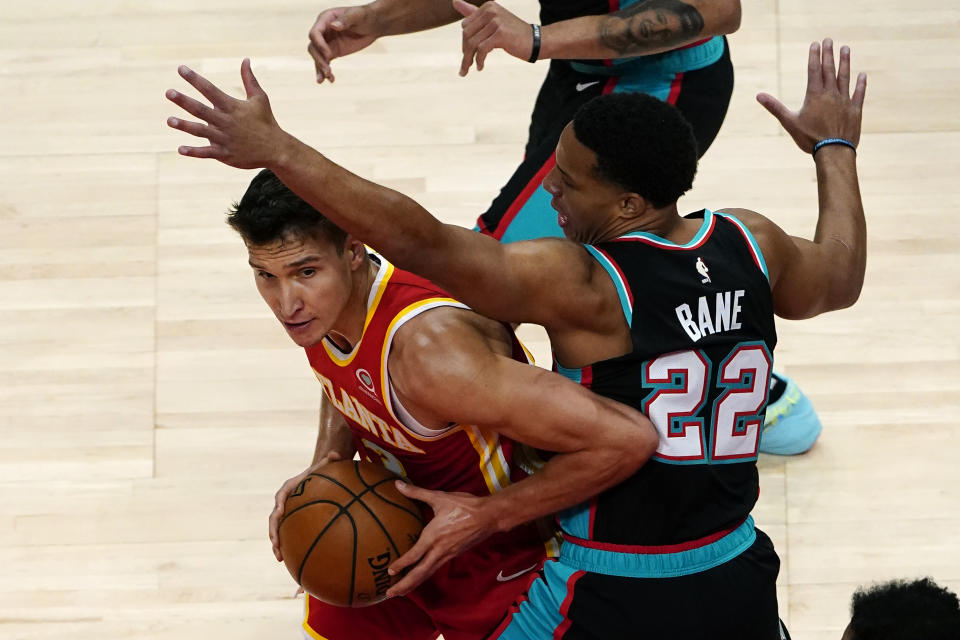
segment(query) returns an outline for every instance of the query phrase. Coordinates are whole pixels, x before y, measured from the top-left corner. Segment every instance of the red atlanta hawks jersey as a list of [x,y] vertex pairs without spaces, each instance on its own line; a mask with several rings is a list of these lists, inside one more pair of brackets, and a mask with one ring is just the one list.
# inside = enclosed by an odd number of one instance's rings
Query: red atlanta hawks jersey
[[[368,307],[362,336],[350,353],[344,353],[328,338],[306,350],[309,361],[329,400],[346,418],[361,456],[370,461],[381,461],[388,468],[424,488],[484,495],[500,490],[525,474],[511,463],[516,443],[491,430],[472,425],[456,424],[437,430],[420,425],[399,403],[392,389],[388,369],[392,339],[402,325],[420,314],[439,307],[468,308],[425,279],[396,268],[380,256],[370,255],[380,266],[368,299]],[[523,362],[531,361],[519,341],[514,336],[514,358]]]

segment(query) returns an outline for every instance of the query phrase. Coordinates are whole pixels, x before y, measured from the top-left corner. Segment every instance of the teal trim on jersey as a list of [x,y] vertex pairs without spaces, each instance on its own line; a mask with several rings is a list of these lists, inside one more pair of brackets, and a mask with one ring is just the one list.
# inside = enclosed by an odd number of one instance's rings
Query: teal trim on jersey
[[558,513],[556,517],[559,524],[562,530],[573,536],[584,539],[590,539],[589,526],[591,503],[589,501],[564,510]]
[[582,380],[582,369],[573,369],[564,367],[557,362],[555,356],[553,362],[553,363],[556,368],[558,373],[578,384],[581,384]]
[[541,184],[517,213],[509,224],[500,241],[506,243],[549,237],[563,238],[564,234],[557,220],[557,212],[550,204],[552,197]]
[[648,232],[636,231],[628,233],[619,238],[644,238],[665,246],[683,249],[689,249],[699,244],[709,232],[712,226],[713,220],[713,213],[705,208],[703,221],[700,228],[691,240],[681,246],[654,234]]
[[527,599],[521,602],[517,612],[513,614],[507,627],[497,636],[498,640],[553,640],[555,632],[564,620],[561,610],[569,595],[568,586],[576,571],[556,561],[547,561],[544,566],[542,575],[532,583],[527,592]]
[[632,307],[629,295],[626,288],[627,284],[622,278],[616,267],[611,263],[609,259],[593,246],[587,244],[583,245],[607,272],[614,284],[621,303],[622,309],[628,326],[632,326]]
[[714,542],[701,547],[673,553],[627,553],[590,548],[565,539],[562,545],[558,562],[573,569],[608,575],[632,578],[669,578],[697,573],[711,569],[731,560],[747,550],[757,538],[753,518],[749,515],[744,523],[725,536]]
[[733,215],[722,213],[716,214],[734,223],[740,228],[747,240],[759,262],[761,270],[769,282],[769,276],[767,266],[761,250],[753,235],[745,224]]
[[670,51],[654,55],[614,59],[612,66],[588,63],[572,62],[571,67],[578,72],[596,75],[620,76],[622,81],[631,75],[637,84],[643,84],[643,75],[652,78],[659,76],[668,76],[672,78],[675,74],[701,69],[716,62],[722,57],[724,49],[724,40],[722,36],[716,36],[698,46]]

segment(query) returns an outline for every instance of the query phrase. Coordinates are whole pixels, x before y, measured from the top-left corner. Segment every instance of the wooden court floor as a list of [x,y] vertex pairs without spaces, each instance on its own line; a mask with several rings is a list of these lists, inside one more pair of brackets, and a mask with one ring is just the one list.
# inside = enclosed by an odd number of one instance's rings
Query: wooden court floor
[[[356,172],[408,193],[445,219],[468,225],[485,208],[521,156],[529,111],[544,68],[493,53],[484,72],[459,79],[459,27],[376,43],[368,52],[335,62],[336,85],[314,86],[305,35],[320,6],[298,1],[47,0],[31,3],[1,0],[0,36],[0,639],[90,639],[297,638],[301,606],[287,572],[272,559],[265,527],[275,489],[310,461],[320,391],[300,351],[290,342],[255,293],[243,246],[221,220],[252,174],[175,155],[185,136],[166,128],[165,88],[184,88],[175,67],[185,62],[238,93],[240,57],[250,56],[282,125]],[[854,70],[870,73],[860,166],[870,237],[867,283],[857,307],[810,321],[779,323],[778,368],[795,377],[820,410],[825,432],[811,453],[793,459],[762,457],[761,499],[754,515],[781,552],[781,613],[797,640],[839,640],[853,588],[876,580],[926,575],[960,591],[960,342],[960,159],[959,8],[941,0],[879,1],[747,0],[741,31],[730,39],[738,83],[725,127],[704,161],[684,208],[743,206],[765,212],[793,233],[811,234],[817,217],[813,166],[752,98],[765,89],[797,104],[803,90],[805,49],[810,40],[828,35],[853,47]],[[507,0],[506,4],[532,21],[537,7],[530,0]],[[547,352],[540,333],[524,329],[540,356]]]

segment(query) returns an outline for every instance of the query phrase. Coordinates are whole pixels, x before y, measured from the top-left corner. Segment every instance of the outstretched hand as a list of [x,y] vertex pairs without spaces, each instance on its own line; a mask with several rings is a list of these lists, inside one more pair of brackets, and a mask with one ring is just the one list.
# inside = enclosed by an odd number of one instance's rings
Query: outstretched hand
[[211,158],[233,167],[244,169],[272,167],[278,160],[285,133],[278,125],[271,110],[268,97],[253,74],[249,59],[244,59],[241,65],[241,77],[247,96],[246,100],[234,98],[188,67],[182,65],[178,69],[179,74],[211,103],[211,107],[191,97],[172,89],[167,90],[166,97],[192,115],[205,122],[201,123],[173,117],[167,119],[168,126],[209,141],[209,146],[179,146],[178,151],[181,155],[200,158]]
[[424,502],[432,508],[434,517],[423,530],[418,540],[410,550],[391,564],[388,570],[391,575],[396,575],[411,567],[408,573],[387,591],[388,597],[405,595],[431,576],[441,566],[464,551],[478,543],[495,531],[495,524],[483,511],[484,501],[489,499],[465,493],[451,493],[423,489],[397,480],[396,485],[401,493],[412,499]]
[[767,93],[758,94],[757,99],[781,124],[803,151],[810,153],[818,141],[830,138],[841,138],[857,145],[860,137],[863,105],[865,96],[867,75],[861,72],[857,78],[854,93],[850,97],[850,48],[845,46],[840,49],[839,69],[835,66],[833,41],[828,38],[821,43],[815,42],[810,45],[807,72],[807,88],[803,103],[799,111],[791,111],[778,100]]

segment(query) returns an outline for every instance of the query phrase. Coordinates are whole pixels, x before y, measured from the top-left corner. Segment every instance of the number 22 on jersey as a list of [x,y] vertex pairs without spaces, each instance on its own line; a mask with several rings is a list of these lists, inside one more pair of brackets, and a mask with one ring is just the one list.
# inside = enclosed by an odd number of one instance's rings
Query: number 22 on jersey
[[710,408],[706,407],[714,367],[702,350],[681,351],[662,355],[643,364],[643,387],[652,389],[643,402],[643,410],[657,428],[661,442],[654,457],[662,462],[678,464],[702,464],[744,462],[756,459],[764,412],[768,397],[772,358],[765,344],[758,342],[739,343],[718,366],[715,384],[720,391]]

